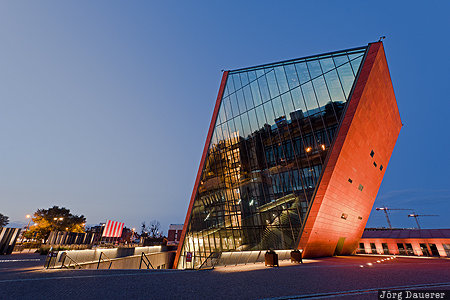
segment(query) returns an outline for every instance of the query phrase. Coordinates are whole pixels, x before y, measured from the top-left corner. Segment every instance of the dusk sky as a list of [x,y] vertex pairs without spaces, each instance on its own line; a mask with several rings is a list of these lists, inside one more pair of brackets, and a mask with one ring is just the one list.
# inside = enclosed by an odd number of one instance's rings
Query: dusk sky
[[[25,215],[55,205],[67,207],[72,213],[85,215],[89,224],[96,224],[111,219],[125,222],[127,227],[139,227],[142,221],[159,220],[166,232],[168,224],[184,222],[223,70],[244,67],[366,45],[385,35],[384,45],[403,125],[374,207],[409,208],[420,214],[438,214],[440,217],[424,217],[419,220],[424,228],[450,228],[450,155],[450,60],[447,53],[450,48],[450,2],[412,2],[378,1],[374,2],[350,1],[291,1],[51,1],[0,1],[0,212],[10,217],[12,225],[26,222]],[[414,227],[415,223],[403,210],[390,214],[393,227]],[[384,213],[372,211],[367,227],[387,226]]]

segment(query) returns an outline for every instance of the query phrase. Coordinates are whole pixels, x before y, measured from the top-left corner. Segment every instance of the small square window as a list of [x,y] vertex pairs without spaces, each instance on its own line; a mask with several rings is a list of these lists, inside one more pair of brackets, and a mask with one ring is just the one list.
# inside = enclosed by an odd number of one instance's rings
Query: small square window
[[383,165],[379,165],[381,166],[379,168],[381,172],[383,169]]
[[350,179],[349,177],[348,182],[352,183],[353,182],[351,178]]
[[374,155],[374,151],[372,150],[370,154],[370,155],[373,159]]
[[363,189],[363,185],[359,184],[358,190],[362,191]]
[[376,168],[377,166],[376,162],[373,162],[373,164]]

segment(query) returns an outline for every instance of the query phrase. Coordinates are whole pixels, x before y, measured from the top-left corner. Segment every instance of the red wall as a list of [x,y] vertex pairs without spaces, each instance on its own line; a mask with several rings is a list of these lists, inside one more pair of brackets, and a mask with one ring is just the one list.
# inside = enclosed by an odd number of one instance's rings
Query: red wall
[[[341,254],[351,254],[357,247],[377,194],[402,125],[393,89],[382,42],[371,44],[355,86],[335,142],[327,160],[321,180],[319,185],[302,234],[300,239],[298,248],[304,250],[304,257],[317,257],[334,255],[339,238],[345,238]],[[360,183],[364,187],[361,192],[358,188]],[[375,154],[373,158],[369,155],[373,149]],[[347,219],[341,218],[342,214],[347,214]],[[383,170],[378,169],[383,164]],[[377,167],[373,166],[376,161]],[[349,182],[349,177],[353,182]]]

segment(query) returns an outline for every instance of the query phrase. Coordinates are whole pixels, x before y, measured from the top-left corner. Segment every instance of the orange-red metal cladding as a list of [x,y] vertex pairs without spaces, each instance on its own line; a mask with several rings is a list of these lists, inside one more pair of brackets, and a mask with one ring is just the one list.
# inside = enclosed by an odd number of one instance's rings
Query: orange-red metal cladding
[[[304,257],[312,257],[331,256],[335,254],[351,254],[356,248],[361,237],[384,175],[387,166],[402,125],[382,43],[378,42],[370,45],[365,59],[356,82],[344,116],[326,164],[303,230],[300,237],[298,248],[303,249]],[[375,156],[370,156],[372,150]]]
[[181,237],[179,242],[173,267],[175,268],[177,267],[179,258],[181,254],[181,250],[183,245],[190,216],[192,211],[193,205],[198,188],[203,168],[206,158],[214,129],[216,121],[222,98],[224,90],[228,75],[228,71],[224,71],[223,74],[215,106],[207,137],[204,148],[199,168],[197,174],[195,183],[191,197],[190,202],[186,216]]

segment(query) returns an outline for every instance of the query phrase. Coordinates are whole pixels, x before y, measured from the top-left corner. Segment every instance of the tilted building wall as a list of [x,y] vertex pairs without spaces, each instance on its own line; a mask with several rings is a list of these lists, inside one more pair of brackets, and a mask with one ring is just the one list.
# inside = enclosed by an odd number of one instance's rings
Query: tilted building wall
[[[336,250],[341,254],[351,254],[357,247],[357,243],[361,237],[380,186],[400,130],[402,126],[382,43],[371,44],[359,75],[333,147],[320,182],[299,243],[299,248],[304,249],[305,257],[329,256],[334,254]],[[343,239],[342,249],[336,249],[339,239]]]
[[207,138],[185,221],[175,261],[175,268],[198,267],[214,252],[301,248],[306,258],[351,253],[356,249],[380,185],[401,126],[399,115],[382,44],[378,42],[362,47],[272,64],[224,72]]

